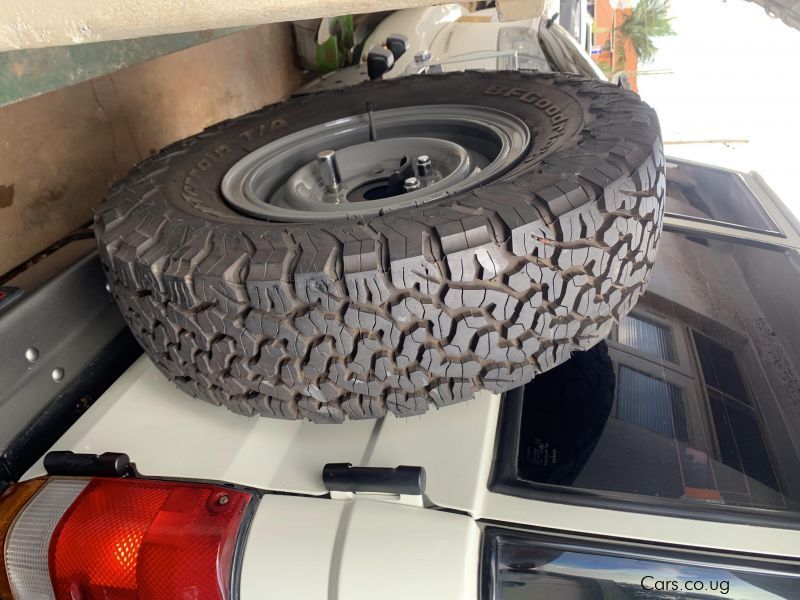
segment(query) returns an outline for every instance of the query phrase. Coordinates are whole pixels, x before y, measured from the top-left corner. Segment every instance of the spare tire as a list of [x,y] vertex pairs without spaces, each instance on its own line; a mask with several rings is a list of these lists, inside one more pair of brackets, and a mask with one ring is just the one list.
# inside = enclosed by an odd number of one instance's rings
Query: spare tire
[[[468,72],[381,81],[293,99],[225,122],[167,148],[136,167],[127,178],[115,184],[94,218],[100,253],[113,292],[136,337],[161,371],[187,393],[242,414],[328,422],[393,414],[407,417],[470,398],[479,387],[501,392],[522,384],[605,338],[616,321],[630,310],[644,289],[654,263],[664,207],[664,162],[656,114],[633,93],[603,82],[565,75],[506,72]],[[339,180],[327,157],[316,158],[321,150],[337,151]],[[414,173],[416,157],[429,155],[433,164]]]

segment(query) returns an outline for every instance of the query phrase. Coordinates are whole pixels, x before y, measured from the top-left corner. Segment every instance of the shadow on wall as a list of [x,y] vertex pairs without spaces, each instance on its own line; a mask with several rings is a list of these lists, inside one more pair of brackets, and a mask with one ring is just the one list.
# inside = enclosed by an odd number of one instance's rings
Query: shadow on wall
[[259,26],[114,72],[114,73],[0,108],[0,274],[4,273],[91,219],[92,209],[101,201],[111,183],[129,171],[134,164],[167,145],[197,132],[214,123],[247,112],[287,97],[303,80],[295,65],[291,32],[288,23]]

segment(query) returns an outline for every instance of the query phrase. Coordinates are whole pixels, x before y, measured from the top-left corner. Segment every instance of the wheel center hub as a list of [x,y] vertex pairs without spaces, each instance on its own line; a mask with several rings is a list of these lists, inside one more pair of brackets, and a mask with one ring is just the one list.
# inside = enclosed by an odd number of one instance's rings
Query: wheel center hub
[[[326,210],[325,206],[316,206],[316,203],[339,204],[358,202],[371,202],[389,204],[395,196],[403,195],[405,199],[416,199],[438,192],[466,179],[475,168],[468,151],[457,143],[442,139],[409,137],[375,141],[342,148],[322,162],[318,159],[304,165],[289,178],[285,187],[289,203],[298,207],[304,206],[311,210]],[[334,189],[326,180],[325,173],[320,169],[327,169],[331,157],[335,162],[335,169],[340,177]],[[425,174],[417,165],[419,157],[427,157],[430,165]],[[405,182],[412,178],[417,179],[419,185],[418,189],[409,189]]]
[[297,131],[255,150],[232,166],[223,179],[221,190],[228,203],[236,210],[257,218],[290,222],[305,222],[373,215],[430,202],[469,189],[502,175],[522,157],[530,142],[530,133],[526,125],[514,115],[482,107],[458,105],[431,105],[384,110],[342,118]]

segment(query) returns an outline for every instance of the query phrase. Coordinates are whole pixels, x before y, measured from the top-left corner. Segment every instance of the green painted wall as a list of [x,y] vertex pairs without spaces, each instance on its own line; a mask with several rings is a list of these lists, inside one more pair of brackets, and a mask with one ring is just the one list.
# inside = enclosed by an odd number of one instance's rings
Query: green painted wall
[[165,35],[133,39],[34,49],[28,49],[0,52],[0,106],[8,104],[106,74],[122,68],[215,39],[243,29],[239,28],[224,29]]

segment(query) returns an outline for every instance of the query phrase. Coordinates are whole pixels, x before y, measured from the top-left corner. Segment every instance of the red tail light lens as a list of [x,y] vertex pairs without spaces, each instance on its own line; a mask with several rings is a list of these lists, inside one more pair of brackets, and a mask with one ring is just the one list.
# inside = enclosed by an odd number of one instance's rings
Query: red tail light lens
[[[16,560],[6,563],[15,598],[40,597],[33,595],[42,585],[42,576],[48,572],[54,595],[40,596],[73,600],[184,599],[226,599],[230,597],[234,552],[252,494],[215,485],[135,479],[91,479],[80,492],[69,490],[82,480],[54,479],[47,483],[22,512],[17,522],[22,529],[15,537],[16,524],[10,532],[5,554],[30,557],[35,560]],[[49,550],[46,554],[30,547],[32,529],[46,521],[45,514],[53,515],[58,523],[50,527]],[[66,510],[54,508],[67,495]],[[34,518],[25,519],[28,511]],[[47,544],[46,538],[35,541]]]

